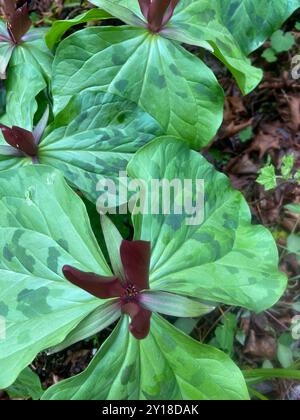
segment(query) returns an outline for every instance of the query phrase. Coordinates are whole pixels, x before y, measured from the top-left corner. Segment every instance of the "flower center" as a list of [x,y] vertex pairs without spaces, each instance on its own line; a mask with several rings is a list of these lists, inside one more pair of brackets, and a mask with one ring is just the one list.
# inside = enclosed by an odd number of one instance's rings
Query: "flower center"
[[137,289],[134,285],[129,283],[124,288],[124,293],[121,298],[124,304],[125,303],[135,300],[139,294],[139,293]]
[[148,23],[148,29],[154,34],[158,33],[162,30],[172,17],[175,9],[179,1],[180,0],[138,0],[140,7],[142,13],[146,19]]

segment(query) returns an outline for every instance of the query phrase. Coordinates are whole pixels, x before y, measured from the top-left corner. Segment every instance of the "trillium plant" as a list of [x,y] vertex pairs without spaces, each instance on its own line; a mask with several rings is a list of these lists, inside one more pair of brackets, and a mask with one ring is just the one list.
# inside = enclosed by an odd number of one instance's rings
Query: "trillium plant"
[[[243,196],[232,188],[228,179],[207,162],[198,150],[211,141],[223,119],[224,93],[212,71],[204,62],[211,53],[226,66],[245,95],[253,90],[262,78],[262,71],[253,66],[249,57],[300,5],[298,0],[92,0],[95,7],[69,20],[55,21],[51,28],[33,27],[27,1],[2,0],[3,16],[0,21],[0,75],[5,80],[6,109],[0,120],[0,389],[7,389],[18,381],[27,381],[34,375],[29,368],[41,351],[50,356],[84,340],[91,340],[100,333],[106,338],[97,348],[91,362],[81,373],[34,393],[44,400],[111,400],[250,399],[244,374],[229,356],[212,346],[193,339],[178,328],[178,319],[204,317],[221,304],[244,308],[258,313],[271,307],[279,300],[286,288],[286,276],[278,270],[278,251],[271,233],[263,227],[251,225],[251,213]],[[118,229],[109,214],[97,214],[96,207],[100,192],[99,185],[106,181],[115,185],[125,170],[130,180],[148,193],[130,195],[129,230],[121,210],[116,217]],[[203,207],[199,223],[186,223],[191,215],[187,208],[177,209],[186,194],[193,204],[198,202],[199,190],[184,190],[187,180],[200,187]],[[171,183],[175,180],[184,187],[173,190],[168,210],[149,211],[154,199],[167,199],[163,190],[154,190],[154,181]],[[126,203],[117,187],[111,194],[123,210]],[[187,45],[196,47],[199,54],[190,54]],[[87,23],[88,27],[78,30],[76,26]]]
[[4,29],[2,25],[0,36],[0,42],[6,46],[6,51],[3,56],[1,64],[0,74],[2,78],[5,77],[6,67],[11,57],[14,48],[26,40],[30,40],[30,36],[26,35],[31,26],[31,21],[29,17],[29,11],[28,6],[26,2],[18,8],[17,4],[11,0],[6,0],[3,4],[4,11],[7,22],[6,23],[6,29]]
[[101,299],[116,298],[110,303],[119,314],[124,313],[129,314],[132,320],[129,329],[135,338],[142,339],[146,337],[149,333],[151,312],[143,308],[142,303],[145,296],[143,292],[149,289],[150,244],[150,242],[136,241],[122,241],[120,248],[120,253],[123,269],[123,275],[119,277],[110,277],[98,276],[93,273],[85,273],[72,267],[67,266],[63,267],[64,276],[71,282],[97,297]]
[[[283,293],[286,282],[285,276],[277,271],[278,260],[276,246],[270,233],[262,227],[251,226],[249,209],[240,193],[233,190],[225,176],[218,173],[197,152],[191,152],[181,140],[169,137],[163,141],[159,138],[137,152],[127,168],[131,179],[141,179],[150,184],[152,179],[170,178],[187,179],[193,177],[206,180],[205,222],[198,226],[188,226],[183,215],[175,214],[173,207],[170,215],[143,215],[137,212],[133,216],[134,235],[131,241],[124,240],[109,219],[103,219],[103,230],[110,259],[110,266],[105,260],[91,229],[86,211],[80,199],[67,185],[59,172],[42,165],[30,165],[16,171],[3,171],[0,185],[1,207],[1,251],[3,256],[0,265],[1,300],[0,305],[1,315],[7,319],[7,337],[0,347],[1,361],[6,368],[0,372],[0,387],[7,387],[41,350],[56,352],[95,334],[120,318],[118,325],[96,355],[87,370],[81,374],[51,387],[44,395],[43,399],[178,399],[182,398],[209,399],[219,398],[242,399],[247,398],[247,390],[242,374],[227,356],[214,348],[197,342],[180,332],[157,313],[179,317],[195,317],[208,313],[220,302],[260,311],[273,305]],[[169,163],[165,167],[159,164],[167,159]],[[10,188],[12,181],[14,186],[13,197]]]
[[47,127],[49,113],[47,109],[37,125],[27,130],[22,128],[19,120],[11,127],[0,124],[0,162],[0,173],[4,170],[34,164],[46,164],[62,171],[70,184],[79,189],[91,201],[96,203],[98,197],[97,184],[101,179],[108,178],[117,182],[120,171],[125,171],[129,160],[138,149],[156,137],[163,134],[161,127],[154,119],[129,100],[123,99],[118,96],[95,91],[86,91],[73,98],[66,107],[54,119]]
[[145,0],[139,0],[139,3],[141,11],[148,24],[147,25],[148,29],[153,33],[158,33],[162,31],[171,18],[174,12],[174,10],[179,0],[165,0],[161,1],[155,0],[157,1]]
[[52,55],[46,46],[44,38],[46,33],[45,28],[34,28],[30,19],[29,8],[27,1],[6,0],[2,0],[1,4],[4,15],[2,20],[0,17],[0,78],[6,79],[7,97],[6,105],[7,115],[7,120],[14,123],[14,118],[18,118],[25,128],[29,128],[31,119],[32,119],[37,108],[36,96],[47,87],[51,77]]
[[[134,102],[156,119],[166,133],[182,137],[193,148],[198,149],[210,142],[222,122],[224,101],[224,93],[213,73],[203,61],[182,47],[183,43],[199,47],[215,55],[232,73],[243,93],[247,94],[255,88],[262,78],[262,71],[252,66],[248,55],[263,43],[299,5],[299,0],[284,2],[276,0],[213,0],[147,1],[127,0],[93,0],[92,3],[124,22],[124,26],[91,27],[76,32],[58,45],[54,62],[53,76],[54,110],[58,113],[72,96],[87,89],[99,89],[125,98]],[[49,32],[50,42],[53,43],[54,34]],[[60,31],[58,26],[53,32]]]

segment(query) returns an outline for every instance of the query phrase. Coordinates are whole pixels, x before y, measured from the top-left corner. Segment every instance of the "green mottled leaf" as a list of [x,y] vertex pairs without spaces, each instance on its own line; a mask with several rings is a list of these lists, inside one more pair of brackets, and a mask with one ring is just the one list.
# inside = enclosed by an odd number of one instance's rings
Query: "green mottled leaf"
[[262,71],[253,67],[250,61],[241,50],[240,47],[228,29],[223,23],[219,15],[215,1],[207,0],[181,0],[172,19],[163,32],[168,37],[172,38],[174,32],[176,39],[182,42],[187,42],[180,35],[176,36],[176,32],[180,30],[189,35],[190,39],[189,43],[196,46],[200,40],[208,41],[212,47],[215,55],[226,65],[236,79],[242,91],[246,94],[252,91],[260,81],[262,77]]
[[82,290],[73,286],[65,280],[62,274],[62,265],[69,264],[86,271],[92,271],[107,275],[111,274],[93,235],[85,208],[78,196],[68,187],[60,173],[43,166],[28,166],[17,171],[9,171],[1,173],[0,192],[0,252],[2,256],[0,263],[0,315],[6,322],[6,338],[0,341],[0,388],[5,388],[12,384],[23,369],[31,362],[38,352],[62,342],[78,323],[103,303]]
[[36,101],[36,97],[42,90],[46,88],[46,80],[38,69],[29,62],[25,65],[21,64],[11,65],[8,70],[6,85],[7,91],[6,114],[7,118],[7,124],[12,126],[16,124],[30,131],[32,127],[32,122],[38,106]]
[[[120,315],[120,309],[112,311],[116,302],[97,299],[65,280],[62,274],[63,265],[68,264],[85,271],[106,275],[111,275],[91,229],[85,207],[78,197],[67,185],[61,173],[42,165],[30,165],[15,171],[2,172],[0,182],[0,251],[3,257],[0,261],[0,315],[5,323],[5,338],[0,343],[0,388],[7,388],[39,352],[48,349],[55,351],[98,332]],[[278,259],[276,247],[270,233],[261,227],[251,226],[249,209],[241,194],[233,190],[225,176],[218,173],[200,154],[190,150],[184,142],[172,137],[157,138],[142,148],[132,159],[128,168],[130,177],[148,182],[156,179],[205,180],[199,184],[205,195],[205,211],[196,224],[186,223],[187,214],[176,214],[172,211],[165,215],[134,215],[135,239],[151,240],[150,288],[153,294],[160,293],[161,308],[152,306],[153,310],[175,315],[190,316],[205,312],[212,301],[242,306],[258,311],[266,309],[278,300],[286,284],[285,276],[277,271]],[[226,355],[211,347],[200,344],[181,333],[153,312],[150,334],[145,340],[138,341],[128,332],[128,321],[126,316],[95,357],[88,369],[80,375],[58,384],[46,392],[44,399],[248,399],[245,383],[239,370]],[[198,194],[186,188],[193,203],[198,204]],[[174,197],[177,206],[180,194],[175,192]],[[172,299],[166,293],[177,294]]]
[[21,372],[14,384],[9,387],[6,391],[10,398],[17,398],[26,399],[30,398],[34,400],[39,400],[44,392],[42,388],[40,380],[37,374],[35,373],[28,367]]
[[48,349],[47,353],[50,354],[58,352],[80,341],[91,337],[108,327],[114,322],[120,318],[121,314],[120,308],[117,302],[112,305],[111,299],[100,306],[88,315],[68,334],[64,341],[53,347]]
[[262,45],[264,41],[274,33],[294,11],[300,7],[300,0],[287,0],[283,1],[273,0],[212,0],[211,3],[215,5],[219,17],[223,23],[232,34],[245,54],[249,54]]
[[2,132],[0,132],[0,168],[1,172],[7,170],[20,168],[29,164],[32,162],[30,158],[29,157],[25,158],[21,158],[13,156],[14,155],[9,155],[7,150],[8,146],[7,145],[4,141],[2,134]]
[[[139,17],[135,10],[131,10],[127,6],[123,1],[107,0],[96,0],[92,3],[102,8],[115,17],[119,17],[125,22],[129,25],[135,27],[142,26],[146,26],[144,17],[141,14]],[[134,5],[138,7],[138,1]]]
[[[300,0],[290,0],[286,2],[281,2],[277,0],[180,0],[175,10],[174,15],[161,34],[177,41],[199,46],[209,49],[209,44],[213,49],[215,55],[227,66],[234,76],[243,92],[248,94],[258,84],[262,77],[262,72],[252,66],[246,56],[256,49],[281,26],[284,21],[300,6]],[[137,0],[92,0],[94,4],[108,11],[127,23],[130,24],[123,10],[118,8],[122,5],[132,11],[140,18],[142,17]]]
[[187,298],[187,297],[165,292],[159,291],[150,290],[148,291],[144,291],[140,299],[144,307],[150,311],[181,318],[182,317],[198,317],[207,314],[215,309],[214,305],[209,305],[196,299]]
[[[17,122],[24,128],[30,129],[33,117],[37,108],[36,97],[47,85],[50,81],[52,72],[51,70],[53,57],[45,43],[44,38],[46,31],[44,28],[32,28],[25,36],[26,40],[19,45],[13,48],[7,71],[7,76],[6,87],[7,91],[6,110],[8,121],[14,124]],[[1,63],[3,59],[0,48],[0,72],[1,70]]]
[[27,40],[15,48],[12,59],[12,65],[24,64],[29,63],[38,70],[45,78],[47,80],[51,79],[52,69],[51,71],[53,57],[47,46],[45,42],[45,36],[48,30],[47,28],[33,28],[26,34]]
[[[11,43],[5,42],[1,42],[0,45],[0,79],[5,79],[6,77],[6,71],[7,67],[12,55],[13,51],[13,46],[9,44]],[[1,21],[0,24],[1,26]]]
[[74,26],[92,21],[99,20],[103,20],[111,18],[112,16],[102,10],[98,9],[91,9],[79,15],[74,18],[66,20],[58,20],[54,21],[51,28],[46,35],[45,39],[48,47],[51,49],[60,41],[63,36],[68,30]]
[[[270,37],[276,30],[280,29],[282,25],[292,14],[296,10],[300,7],[300,0],[287,0],[283,1],[275,0],[180,0],[178,5],[175,10],[175,16],[190,8],[194,10],[194,3],[198,5],[198,12],[202,17],[201,24],[209,24],[214,21],[218,25],[222,24],[231,33],[243,52],[247,55],[261,46],[266,39]],[[118,3],[128,8],[140,17],[142,17],[137,0],[93,0],[93,4],[103,7],[104,3]]]
[[151,333],[146,339],[139,342],[128,334],[128,321],[124,317],[113,333],[100,349],[88,368],[81,374],[51,387],[43,396],[43,400],[83,400],[87,399],[96,400],[172,400],[181,399],[210,400],[239,400],[248,399],[247,389],[241,373],[230,359],[223,353],[209,346],[200,344],[177,330],[160,317],[154,314],[151,325]]
[[[47,130],[40,143],[38,156],[39,162],[56,168],[62,171],[69,183],[82,191],[94,204],[100,194],[97,190],[97,184],[104,177],[113,180],[117,179],[120,171],[124,171],[133,153],[161,132],[160,127],[150,116],[141,110],[133,103],[114,95],[93,91],[86,91],[73,98],[64,110],[56,116],[55,120]],[[7,169],[16,166],[32,164],[32,160],[27,157],[0,156],[0,170]],[[30,129],[32,131],[32,121]]]
[[[189,225],[194,214],[187,212],[175,214],[174,206],[170,206],[170,214],[149,215],[134,214],[133,219],[135,230],[135,238],[152,242],[151,271],[150,277],[152,289],[178,293],[209,301],[241,306],[259,312],[273,305],[281,297],[286,285],[285,275],[278,272],[278,254],[276,245],[269,231],[260,226],[252,226],[250,211],[242,195],[231,187],[229,181],[224,175],[219,173],[199,154],[189,150],[183,142],[173,138],[155,140],[137,152],[128,167],[129,177],[147,181],[151,197],[151,184],[153,179],[180,180],[204,180],[204,218],[194,219],[194,225]],[[194,184],[192,198],[201,203]],[[178,190],[173,201],[181,200]],[[166,191],[160,201],[167,195]],[[202,192],[200,187],[198,193]]]
[[101,216],[101,225],[105,242],[109,257],[113,270],[114,274],[118,276],[121,279],[125,279],[125,275],[120,255],[120,250],[123,238],[118,230],[112,221],[106,216]]
[[145,28],[132,28],[126,27],[117,27],[89,28],[78,32],[65,39],[58,47],[53,69],[53,88],[55,112],[60,111],[68,101],[70,97],[86,89],[98,89],[123,97],[136,103],[159,122],[165,132],[183,137],[193,148],[198,148],[207,144],[215,133],[221,123],[223,110],[223,92],[213,74],[203,62],[174,42],[157,35],[151,35]]

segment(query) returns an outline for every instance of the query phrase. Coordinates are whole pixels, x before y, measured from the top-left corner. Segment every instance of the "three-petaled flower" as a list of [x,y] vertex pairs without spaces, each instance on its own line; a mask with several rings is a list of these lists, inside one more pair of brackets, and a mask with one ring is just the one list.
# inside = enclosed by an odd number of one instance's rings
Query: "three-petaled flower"
[[148,23],[148,28],[151,32],[156,33],[160,32],[169,21],[173,15],[175,8],[180,0],[139,0],[140,8],[143,15],[146,19]]
[[62,270],[65,278],[73,284],[81,288],[87,292],[100,299],[110,299],[110,307],[109,311],[112,323],[123,314],[128,314],[131,320],[129,327],[129,332],[137,339],[143,339],[147,337],[150,331],[151,318],[152,312],[159,312],[163,314],[178,316],[199,316],[209,312],[215,308],[186,297],[164,291],[154,290],[150,290],[149,280],[150,274],[151,246],[150,242],[138,240],[134,241],[122,240],[120,247],[120,264],[123,268],[118,273],[110,277],[103,276],[93,273],[84,272],[66,264]]
[[143,306],[143,291],[149,290],[149,277],[150,259],[151,251],[149,242],[141,241],[129,241],[123,240],[120,249],[120,256],[123,268],[123,272],[122,276],[105,277],[92,273],[86,273],[70,266],[63,266],[63,273],[65,278],[75,285],[83,289],[98,298],[103,299],[113,299],[112,306],[117,302],[116,310],[123,314],[128,314],[132,320],[129,326],[130,332],[138,339],[142,339],[149,335],[151,312]]

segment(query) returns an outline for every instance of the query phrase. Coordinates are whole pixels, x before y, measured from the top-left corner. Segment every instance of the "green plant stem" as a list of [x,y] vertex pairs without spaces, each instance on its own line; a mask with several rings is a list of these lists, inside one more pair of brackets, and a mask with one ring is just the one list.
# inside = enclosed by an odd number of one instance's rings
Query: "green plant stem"
[[251,396],[253,396],[262,401],[269,401],[269,399],[259,392],[251,387],[248,387],[249,392]]
[[280,378],[281,379],[287,379],[300,380],[300,371],[293,369],[250,369],[242,372],[248,384],[253,384],[262,382],[263,380],[276,379]]

